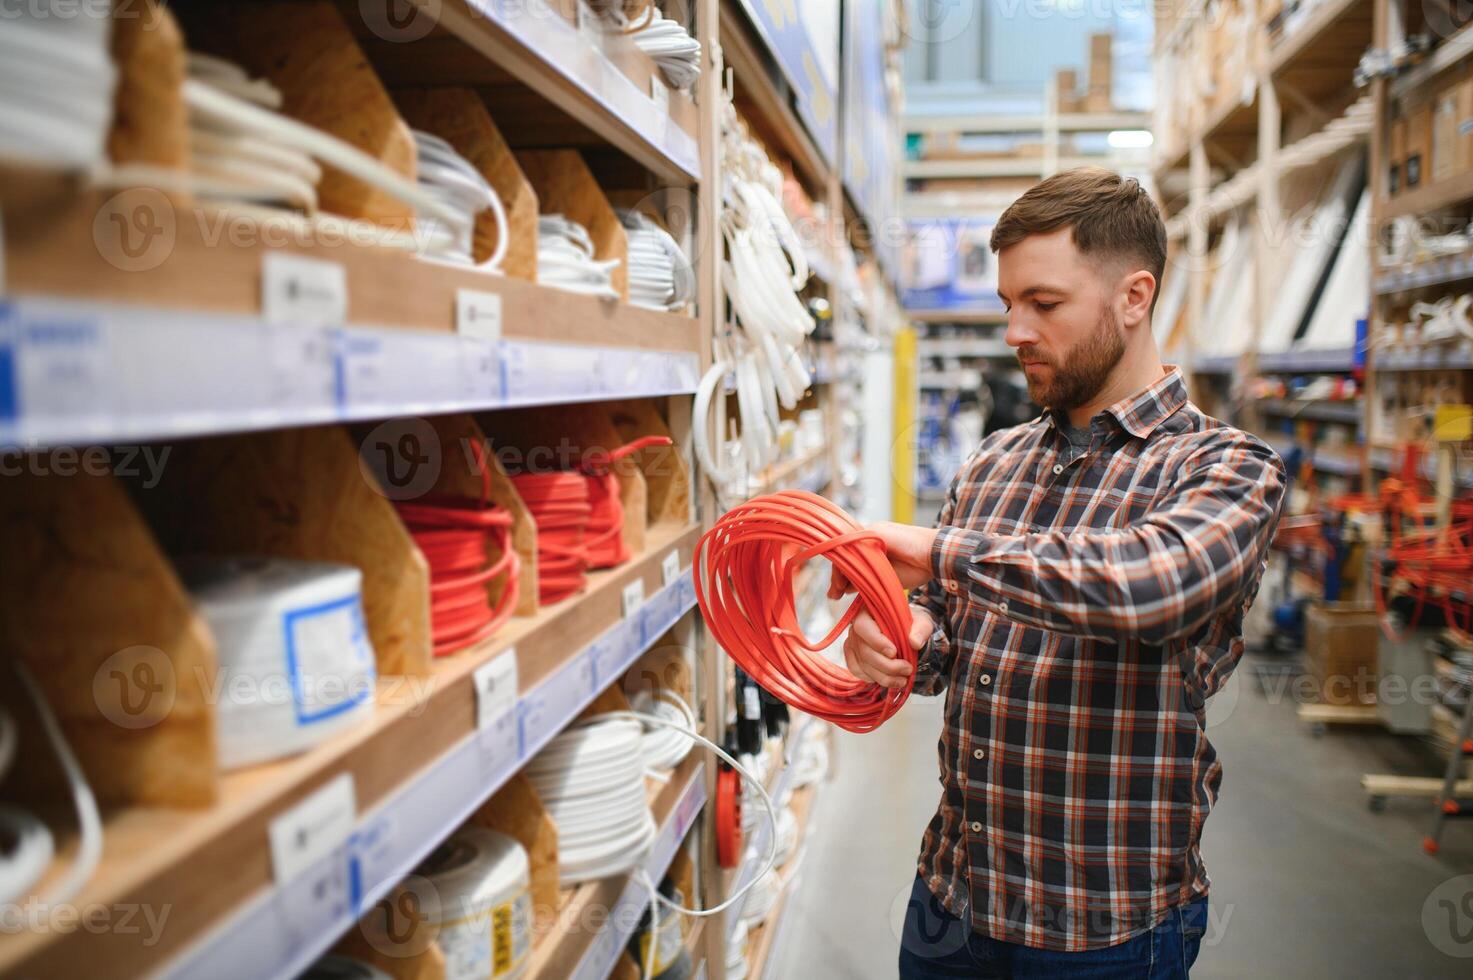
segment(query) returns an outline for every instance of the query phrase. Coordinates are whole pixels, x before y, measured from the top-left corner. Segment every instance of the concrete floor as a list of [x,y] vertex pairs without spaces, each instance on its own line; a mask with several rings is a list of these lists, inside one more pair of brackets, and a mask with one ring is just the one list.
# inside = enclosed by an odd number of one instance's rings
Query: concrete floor
[[[1358,781],[1363,771],[1436,774],[1434,758],[1418,741],[1373,730],[1333,730],[1314,739],[1299,725],[1291,696],[1267,696],[1246,668],[1211,704],[1210,733],[1225,764],[1222,796],[1204,828],[1204,855],[1211,880],[1212,923],[1193,974],[1200,978],[1473,978],[1473,820],[1448,824],[1439,857],[1429,857],[1419,847],[1431,816],[1427,801],[1392,800],[1384,813],[1370,813]],[[860,737],[839,732],[836,777],[824,790],[802,877],[788,905],[791,916],[770,977],[857,980],[895,977],[899,927],[921,835],[939,797],[934,745],[940,728],[940,700],[915,698],[879,732]]]

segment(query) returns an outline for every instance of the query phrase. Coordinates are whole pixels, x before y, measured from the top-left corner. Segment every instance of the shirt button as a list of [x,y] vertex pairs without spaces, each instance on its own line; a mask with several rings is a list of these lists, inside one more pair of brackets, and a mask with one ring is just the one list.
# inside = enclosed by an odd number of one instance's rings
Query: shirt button
[[970,822],[970,830],[974,833],[980,833],[982,830],[982,825],[978,822]]
[[1000,612],[1006,613],[1008,608],[1008,604],[1005,600],[999,602],[998,607]]
[[992,680],[991,675],[983,673],[979,678],[978,683],[984,687],[989,686]]
[[985,756],[985,751],[979,748],[974,750],[973,754],[975,759],[982,760]]
[[1052,472],[1057,475],[1057,474],[1061,474],[1063,470],[1063,466],[1059,464],[1055,464],[1052,469]]

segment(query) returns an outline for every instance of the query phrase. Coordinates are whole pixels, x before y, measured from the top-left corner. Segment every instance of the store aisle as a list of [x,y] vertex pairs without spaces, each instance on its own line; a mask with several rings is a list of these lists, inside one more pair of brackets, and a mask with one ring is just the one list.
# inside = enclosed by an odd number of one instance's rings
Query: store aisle
[[[1384,813],[1369,812],[1357,780],[1364,771],[1431,771],[1431,755],[1416,742],[1379,733],[1331,732],[1315,740],[1300,727],[1291,698],[1262,691],[1246,669],[1213,707],[1211,734],[1225,762],[1223,794],[1207,825],[1203,847],[1212,882],[1212,920],[1193,978],[1468,977],[1470,960],[1445,956],[1433,942],[1468,953],[1450,934],[1450,921],[1429,896],[1441,883],[1473,871],[1473,824],[1450,824],[1437,859],[1423,854],[1419,845],[1429,818],[1426,802],[1392,800]],[[879,733],[863,737],[838,733],[837,777],[827,786],[799,891],[794,896],[777,979],[878,980],[895,977],[899,922],[922,832],[936,804],[935,741],[940,729],[940,699],[915,699]]]

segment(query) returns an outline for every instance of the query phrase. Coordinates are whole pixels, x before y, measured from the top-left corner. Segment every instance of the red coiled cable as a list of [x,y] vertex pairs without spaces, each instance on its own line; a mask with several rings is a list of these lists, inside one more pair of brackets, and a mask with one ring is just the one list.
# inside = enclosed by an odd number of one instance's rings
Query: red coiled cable
[[537,527],[539,596],[542,603],[552,604],[579,592],[585,587],[588,558],[584,534],[592,512],[587,478],[575,471],[513,475],[512,481],[529,509]]
[[[882,538],[858,525],[844,510],[816,494],[794,490],[759,496],[730,510],[699,541],[695,555],[697,599],[706,622],[720,645],[762,687],[791,706],[854,732],[870,732],[892,716],[908,698],[914,679],[915,654],[908,642],[911,614],[904,591],[886,555]],[[892,690],[854,677],[846,668],[815,653],[830,647],[863,608],[913,669],[904,688]],[[859,593],[832,630],[821,641],[809,642],[800,629],[794,595],[795,576],[806,560],[823,556],[837,568]]]
[[[479,445],[472,443],[482,467],[483,497],[479,504],[469,501],[434,497],[418,502],[400,502],[395,507],[430,566],[431,621],[433,653],[441,657],[493,635],[510,617],[518,600],[520,563],[511,542],[512,514],[490,502],[491,478]],[[492,608],[488,588],[491,581],[501,574],[507,575],[499,602]],[[494,562],[490,562],[488,545],[494,545],[502,555]]]
[[645,436],[630,442],[607,454],[601,452],[585,454],[579,463],[587,479],[591,511],[586,531],[585,547],[590,568],[610,568],[628,561],[631,554],[623,538],[624,512],[622,507],[620,482],[611,469],[612,463],[642,449],[653,446],[668,446],[673,443],[667,436]]

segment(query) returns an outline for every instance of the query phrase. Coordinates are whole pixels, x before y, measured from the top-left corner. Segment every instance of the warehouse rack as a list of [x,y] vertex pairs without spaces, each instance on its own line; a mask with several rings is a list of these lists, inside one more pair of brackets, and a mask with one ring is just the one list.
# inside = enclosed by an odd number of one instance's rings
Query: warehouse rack
[[[721,110],[729,83],[738,110],[827,215],[810,255],[816,277],[808,292],[834,309],[833,338],[807,345],[815,382],[805,405],[823,410],[827,437],[821,447],[781,458],[753,481],[752,493],[795,486],[838,497],[852,493],[857,450],[839,418],[855,396],[854,358],[865,336],[897,327],[892,267],[853,227],[888,221],[844,184],[844,144],[815,133],[751,8],[737,0],[669,0],[665,12],[690,26],[702,47],[702,75],[690,93],[667,86],[650,57],[601,28],[583,0],[525,4],[449,0],[432,6],[365,3],[341,12],[366,67],[390,91],[452,85],[475,91],[516,156],[508,166],[545,192],[556,149],[574,147],[608,202],[659,209],[695,262],[699,292],[691,309],[666,313],[562,291],[524,274],[488,275],[370,245],[327,243],[295,232],[281,245],[262,233],[237,241],[211,208],[154,189],[89,189],[70,176],[7,167],[1,186],[5,302],[0,303],[0,452],[11,462],[23,453],[172,440],[283,453],[360,444],[374,423],[423,416],[465,445],[501,443],[495,411],[536,406],[561,419],[569,405],[639,404],[672,434],[689,486],[644,526],[630,562],[592,574],[580,595],[539,609],[530,569],[517,615],[493,637],[433,661],[409,639],[398,671],[381,664],[373,714],[367,722],[290,759],[208,778],[214,799],[182,806],[154,799],[105,803],[104,861],[76,904],[171,906],[168,928],[153,946],[121,932],[23,932],[0,937],[0,973],[86,975],[104,961],[113,975],[244,977],[292,975],[357,934],[356,925],[455,828],[507,789],[530,758],[579,716],[606,703],[627,673],[670,645],[696,650],[696,706],[703,732],[719,742],[726,726],[726,661],[695,618],[691,557],[700,532],[716,515],[714,498],[690,460],[690,400],[713,357],[712,338],[727,315],[720,274]],[[646,898],[641,883],[629,874],[562,891],[563,909],[610,908],[607,929],[556,926],[534,946],[528,975],[601,979],[631,969],[625,948]],[[643,869],[656,882],[686,854],[695,858],[697,899],[711,906],[736,884],[716,868],[709,806],[716,773],[698,750],[650,798],[659,829]],[[726,930],[691,919],[685,940],[700,976],[723,977]],[[108,237],[108,217],[145,218],[166,236],[164,249]],[[152,513],[132,518],[144,538],[173,530]],[[180,19],[208,22],[219,6],[179,3]],[[405,583],[423,583],[422,557],[406,546],[407,568]],[[242,483],[280,475],[286,464],[266,462]],[[301,831],[283,859],[281,839]],[[308,832],[309,816],[332,818]],[[158,574],[171,576],[160,546]]]
[[[1247,428],[1265,433],[1280,454],[1300,453],[1310,516],[1345,514],[1365,557],[1344,573],[1356,582],[1351,598],[1366,598],[1390,552],[1376,515],[1349,517],[1389,477],[1405,477],[1409,453],[1418,455],[1415,475],[1437,490],[1420,498],[1440,502],[1439,523],[1446,524],[1449,502],[1471,486],[1463,459],[1468,441],[1453,419],[1469,401],[1471,359],[1458,329],[1422,332],[1412,307],[1460,295],[1471,276],[1466,245],[1460,247],[1473,197],[1464,121],[1473,115],[1473,91],[1466,77],[1473,58],[1473,31],[1464,12],[1445,5],[1382,0],[1189,0],[1174,5],[1157,21],[1158,103],[1156,177],[1168,218],[1172,265],[1190,280],[1180,323],[1164,324],[1169,348],[1190,367],[1195,398]],[[1285,282],[1286,246],[1305,175],[1329,184],[1336,162],[1358,155],[1365,156],[1367,207],[1364,273],[1345,278],[1339,288],[1363,298],[1364,320],[1345,319],[1342,339],[1330,344],[1266,351],[1261,327],[1273,317]],[[1241,354],[1203,356],[1200,342],[1230,326],[1206,320],[1208,293],[1228,266],[1212,258],[1243,211],[1253,295]],[[1390,673],[1431,673],[1433,653],[1423,630],[1394,641],[1378,631],[1368,603],[1317,612],[1322,636],[1305,642],[1330,658],[1328,631],[1343,630],[1336,656],[1354,658],[1372,644]],[[1436,720],[1353,698],[1300,706],[1299,719],[1318,735],[1329,724],[1375,725],[1436,740]],[[1449,779],[1368,773],[1363,782],[1374,809],[1389,795],[1467,795]],[[1467,747],[1443,738],[1450,774]],[[1317,596],[1323,584],[1296,573],[1297,590]],[[1297,429],[1292,440],[1275,434],[1287,420]],[[1337,495],[1359,487],[1361,497]]]

